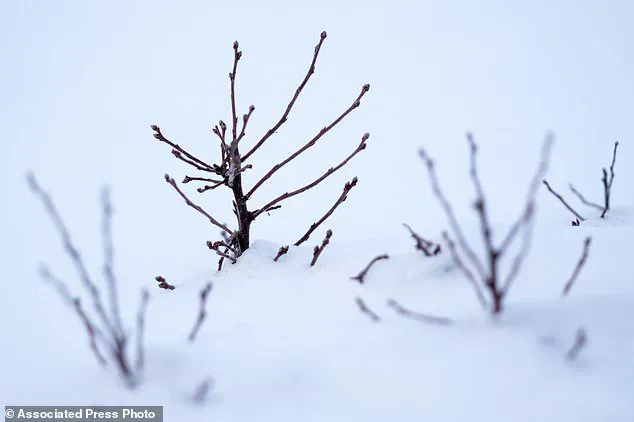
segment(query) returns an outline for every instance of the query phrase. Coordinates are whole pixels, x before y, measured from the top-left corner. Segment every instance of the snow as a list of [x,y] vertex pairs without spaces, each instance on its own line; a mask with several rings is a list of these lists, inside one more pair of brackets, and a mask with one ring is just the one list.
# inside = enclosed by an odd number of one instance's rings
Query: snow
[[[279,2],[209,5],[205,2],[111,2],[106,6],[69,0],[36,7],[20,1],[0,4],[1,125],[3,129],[0,192],[0,265],[5,272],[0,304],[0,405],[164,405],[166,421],[464,421],[634,421],[634,278],[629,264],[634,246],[634,179],[631,116],[634,108],[632,3],[582,4],[575,2],[395,2],[386,4],[286,4]],[[360,108],[301,158],[285,167],[253,196],[256,207],[283,191],[303,185],[349,154],[366,130],[371,133],[367,149],[326,182],[253,223],[253,246],[235,263],[216,273],[216,257],[204,245],[218,236],[217,230],[188,207],[162,179],[166,171],[178,180],[191,172],[151,137],[150,124],[159,124],[165,135],[200,154],[218,154],[210,129],[217,119],[229,117],[228,78],[234,38],[244,52],[237,75],[238,109],[256,106],[244,143],[253,142],[275,122],[304,74],[321,29],[329,31],[315,72],[287,122],[254,157],[254,169],[244,175],[248,187],[349,105],[365,82],[372,85]],[[475,194],[468,173],[467,129],[479,145],[479,166],[498,241],[520,212],[546,130],[556,134],[547,180],[589,219],[579,227],[570,227],[571,214],[544,189],[539,190],[532,250],[510,292],[503,314],[493,319],[481,309],[469,284],[446,254],[424,258],[401,223],[437,243],[448,226],[416,150],[423,145],[436,162],[439,179],[473,248],[483,253],[477,218],[470,206]],[[36,274],[37,263],[44,262],[78,294],[85,294],[40,203],[28,190],[23,175],[33,169],[43,188],[51,193],[93,275],[102,287],[99,188],[105,182],[113,188],[115,265],[125,326],[133,330],[141,287],[151,290],[146,324],[146,367],[141,385],[131,392],[110,368],[100,369],[91,353],[80,321]],[[619,140],[611,209],[604,220],[566,191],[570,181],[592,201],[601,201],[601,168],[609,165],[613,142]],[[304,244],[273,262],[278,247],[293,243],[332,205],[353,175],[360,179],[344,204]],[[229,195],[216,191],[196,197],[217,219],[233,223]],[[433,325],[402,317],[386,304],[391,298],[411,310],[452,319],[451,325]],[[560,294],[578,259],[586,236],[593,236],[589,257],[568,297]],[[213,286],[207,302],[207,317],[194,343],[186,340],[198,314],[199,292],[210,281]],[[335,234],[314,267],[309,267],[313,247],[330,227]],[[372,258],[385,252],[391,257],[372,266],[363,286],[351,280]],[[575,360],[565,359],[581,327],[589,339]],[[194,403],[193,393],[206,378],[213,381],[206,401]],[[382,319],[376,324],[356,307],[358,297]],[[177,287],[174,291],[159,290],[153,278],[160,274]]]

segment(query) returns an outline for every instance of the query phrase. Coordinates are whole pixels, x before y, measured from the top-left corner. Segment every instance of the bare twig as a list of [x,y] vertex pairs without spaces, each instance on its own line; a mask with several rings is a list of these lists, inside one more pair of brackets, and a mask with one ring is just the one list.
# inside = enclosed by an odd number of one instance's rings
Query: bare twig
[[[229,259],[234,265],[237,261],[235,256],[237,255],[237,251],[230,246],[221,241],[213,242],[207,240],[206,244],[209,249],[214,251],[223,258]],[[221,246],[225,248],[224,252],[220,250]],[[227,253],[228,252],[232,252],[233,256]]]
[[604,209],[605,208],[595,203],[588,201],[572,184],[568,184],[571,191],[575,194],[582,203],[586,205],[594,208],[600,210],[598,211],[603,211]]
[[464,263],[460,257],[457,251],[455,244],[446,231],[443,231],[442,235],[449,248],[452,259],[457,268],[462,271],[472,286],[480,303],[484,309],[487,309],[489,305],[478,282],[473,274],[469,269]]
[[328,229],[326,233],[326,235],[322,242],[323,243],[319,246],[315,246],[313,253],[313,257],[310,264],[311,267],[314,266],[318,258],[324,249],[329,243],[330,239],[332,236],[332,230]]
[[[61,238],[65,250],[71,259],[79,275],[80,280],[92,299],[92,304],[98,320],[94,322],[84,310],[78,297],[72,297],[65,283],[53,276],[45,266],[40,269],[40,274],[43,279],[53,285],[64,301],[73,308],[86,329],[90,344],[90,348],[100,364],[104,365],[110,360],[130,388],[138,385],[143,367],[143,346],[142,339],[144,320],[148,299],[147,291],[143,292],[137,320],[137,363],[135,367],[131,366],[128,352],[128,346],[131,342],[121,323],[116,284],[113,267],[114,257],[114,250],[112,242],[111,225],[112,209],[107,189],[102,194],[102,208],[103,218],[102,228],[104,255],[104,271],[109,294],[110,308],[112,315],[108,315],[105,311],[100,293],[96,285],[92,280],[86,268],[79,252],[72,242],[68,230],[62,220],[49,195],[41,189],[34,176],[30,173],[28,180],[31,189],[42,202]],[[102,350],[106,351],[106,355],[102,354]]]
[[281,117],[275,125],[270,129],[266,133],[256,144],[256,145],[243,156],[243,161],[245,161],[256,151],[261,147],[263,143],[279,129],[286,121],[297,99],[310,78],[315,73],[315,65],[322,45],[327,36],[326,30],[320,34],[320,39],[314,50],[313,57],[307,73],[297,89],[296,88],[295,93],[290,101]]
[[343,191],[341,195],[334,204],[326,213],[321,219],[311,225],[309,229],[294,245],[297,246],[309,239],[309,238],[313,231],[317,229],[328,217],[332,215],[336,208],[341,204],[347,199],[347,195],[356,185],[358,181],[357,177],[354,177],[351,182],[347,182],[344,186]]
[[387,305],[393,309],[399,314],[403,316],[423,322],[432,324],[443,325],[448,325],[452,323],[452,320],[446,317],[441,317],[425,314],[419,312],[415,312],[405,308],[396,301],[392,299],[387,300]]
[[193,166],[199,170],[209,172],[214,172],[213,167],[188,152],[178,145],[170,141],[163,135],[159,126],[155,125],[151,125],[151,129],[155,132],[153,135],[158,140],[167,144],[173,148],[173,154],[176,157]]
[[367,265],[357,276],[351,277],[352,280],[357,280],[360,284],[364,284],[364,279],[372,265],[378,261],[382,260],[386,260],[390,258],[388,254],[383,254],[377,256],[370,261]]
[[203,215],[213,224],[230,234],[234,233],[230,229],[223,224],[219,222],[215,219],[201,207],[193,203],[183,192],[178,186],[173,178],[172,178],[167,174],[165,174],[165,178],[166,182],[172,186],[185,201],[187,205],[191,207]]
[[41,201],[44,205],[48,214],[61,237],[65,251],[70,257],[73,263],[82,283],[91,296],[94,308],[99,318],[106,328],[108,333],[113,334],[117,332],[107,315],[103,306],[99,291],[90,276],[86,268],[82,257],[78,249],[74,246],[69,232],[65,224],[61,218],[50,196],[44,191],[40,187],[33,174],[28,174],[27,180],[32,191]]
[[426,165],[434,193],[439,201],[449,221],[452,231],[456,237],[459,245],[464,252],[468,259],[475,268],[481,278],[486,278],[483,266],[480,262],[475,253],[468,244],[454,214],[451,206],[442,192],[434,167],[435,165],[424,149],[420,149],[419,153]]
[[[469,133],[467,139],[470,149],[470,175],[476,191],[476,199],[474,205],[478,218],[485,250],[485,257],[487,270],[466,240],[449,203],[440,189],[433,162],[423,149],[419,152],[426,163],[433,190],[446,214],[461,251],[467,258],[468,262],[463,262],[454,243],[446,232],[442,234],[450,250],[454,263],[464,274],[474,287],[480,303],[484,306],[491,304],[491,312],[495,314],[501,312],[503,300],[530,250],[530,242],[532,234],[532,218],[534,213],[535,199],[539,186],[539,182],[544,176],[548,166],[548,160],[553,140],[550,134],[546,137],[542,150],[542,157],[534,176],[530,183],[524,210],[520,216],[510,228],[499,247],[494,246],[492,230],[483,188],[478,173],[476,164],[477,146]],[[509,272],[503,283],[499,271],[499,263],[520,231],[524,231],[519,251],[514,258]],[[485,287],[490,297],[490,301],[486,301],[480,287]],[[475,269],[475,276],[468,264]]]
[[278,262],[279,258],[283,255],[289,252],[289,246],[283,246],[281,247],[280,247],[274,259],[272,259],[276,262]]
[[112,238],[112,217],[113,211],[110,199],[110,191],[107,187],[102,190],[102,237],[104,253],[104,262],[103,269],[109,294],[110,310],[114,328],[118,331],[116,335],[120,337],[124,335],[124,331],[120,316],[118,298],[117,286],[114,274],[114,250]]
[[582,216],[576,211],[564,200],[562,196],[552,189],[550,185],[547,181],[548,180],[543,180],[543,183],[547,188],[569,211],[574,214],[575,217],[581,221],[585,221],[585,218]]
[[403,223],[403,225],[409,231],[411,236],[416,242],[415,248],[422,251],[424,255],[428,257],[438,255],[441,251],[441,245],[425,239],[418,234],[407,224]]
[[360,297],[356,297],[355,302],[359,308],[361,312],[367,315],[373,322],[377,323],[381,321],[381,318],[367,306],[364,302]]
[[582,254],[579,259],[575,267],[571,276],[565,285],[562,292],[562,296],[566,297],[573,286],[577,278],[587,259],[592,238],[588,236],[586,237],[584,242]]
[[200,293],[200,305],[198,317],[192,329],[188,338],[190,342],[194,341],[200,328],[206,317],[206,303],[208,295],[212,288],[212,285],[209,281]]
[[256,190],[277,171],[311,147],[324,135],[328,132],[346,117],[350,113],[355,109],[359,107],[361,98],[370,90],[370,84],[365,84],[362,88],[360,93],[350,107],[332,122],[327,126],[321,129],[320,132],[307,143],[284,160],[277,164],[256,183],[246,195],[248,200]]
[[208,394],[210,389],[214,386],[214,379],[211,377],[207,377],[197,386],[192,396],[192,400],[197,403],[204,403],[207,399]]
[[600,217],[604,218],[607,212],[610,208],[610,199],[611,189],[615,174],[614,173],[614,168],[616,157],[617,150],[619,143],[615,141],[614,145],[612,161],[610,167],[610,177],[608,178],[607,170],[604,167],[602,170],[603,174],[602,181],[604,188],[604,208]]
[[584,328],[580,327],[577,331],[575,335],[575,340],[572,346],[566,354],[566,359],[569,361],[574,361],[578,356],[581,351],[587,344],[588,339],[587,334]]
[[164,277],[160,276],[156,276],[155,279],[158,283],[158,287],[162,289],[169,290],[174,290],[175,288],[175,286],[168,283]]
[[138,309],[137,318],[137,329],[136,333],[137,341],[137,355],[135,364],[135,368],[137,372],[141,372],[143,370],[145,361],[143,340],[145,325],[145,315],[147,311],[147,305],[149,301],[149,292],[145,288],[141,295],[141,301]]
[[366,142],[369,137],[369,133],[365,133],[362,137],[362,140],[355,150],[344,160],[338,165],[327,170],[324,174],[314,181],[303,187],[293,191],[284,193],[271,201],[259,210],[253,213],[253,219],[257,218],[263,211],[270,208],[280,202],[284,200],[304,192],[319,184],[326,178],[334,173],[346,164],[357,154],[366,148]]

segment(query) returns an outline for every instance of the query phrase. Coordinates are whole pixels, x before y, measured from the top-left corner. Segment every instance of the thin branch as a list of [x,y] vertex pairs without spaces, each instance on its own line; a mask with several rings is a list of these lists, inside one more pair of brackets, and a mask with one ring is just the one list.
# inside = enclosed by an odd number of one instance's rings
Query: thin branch
[[392,299],[387,300],[387,305],[393,309],[402,316],[417,320],[423,322],[432,324],[443,325],[448,325],[452,323],[452,320],[446,317],[441,317],[425,314],[418,312],[412,311],[405,308],[396,301]]
[[192,400],[197,403],[203,403],[206,401],[209,391],[214,384],[214,379],[211,377],[207,377],[198,385],[194,392],[192,396]]
[[361,312],[367,315],[373,322],[377,323],[381,321],[381,318],[367,306],[364,302],[360,297],[356,297],[355,302],[359,308]]
[[249,120],[252,114],[255,109],[255,106],[251,105],[249,107],[248,113],[243,115],[243,123],[241,131],[236,140],[236,144],[240,144],[239,143],[245,135],[245,131]]
[[223,183],[224,181],[225,180],[210,179],[212,178],[195,177],[185,176],[182,182],[181,183],[185,184],[190,182],[193,181],[204,181],[214,183]]
[[210,282],[200,291],[200,305],[198,317],[196,321],[188,338],[190,342],[194,341],[200,328],[206,317],[206,303],[209,293],[212,289],[212,285]]
[[284,160],[277,164],[256,183],[248,192],[245,196],[248,200],[256,190],[276,172],[315,144],[321,137],[327,133],[355,109],[359,107],[361,103],[360,100],[370,89],[370,84],[365,84],[362,88],[360,93],[350,107],[332,122],[327,126],[321,129],[318,134],[307,143]]
[[586,219],[577,212],[564,200],[562,196],[553,190],[548,182],[544,178],[543,183],[547,188],[555,197],[559,199],[562,204],[572,213],[574,214],[576,218],[582,221],[586,221],[584,220]]
[[280,247],[274,259],[273,260],[274,262],[278,262],[278,261],[281,256],[286,254],[289,250],[289,246],[283,246],[281,247]]
[[460,257],[457,251],[455,244],[446,231],[443,231],[442,235],[449,248],[452,259],[457,268],[463,273],[471,284],[482,307],[486,310],[489,306],[480,285],[473,274],[469,269],[464,263]]
[[377,256],[370,261],[367,265],[357,276],[351,277],[352,280],[357,280],[360,284],[364,284],[364,279],[372,265],[378,261],[382,260],[386,260],[390,258],[388,254],[383,254]]
[[610,208],[610,199],[611,189],[614,178],[614,168],[616,157],[617,149],[619,143],[615,141],[613,152],[613,156],[612,161],[610,167],[610,177],[608,181],[607,169],[602,169],[603,173],[602,181],[604,186],[604,201],[605,205],[602,213],[600,217],[604,218],[606,213]]
[[577,263],[571,276],[565,285],[561,295],[565,297],[568,294],[576,280],[587,259],[592,238],[588,236],[584,242],[582,255],[580,257]]
[[356,186],[358,181],[357,177],[354,177],[351,182],[346,182],[343,189],[342,193],[335,203],[326,213],[321,219],[311,225],[309,229],[294,245],[297,246],[309,239],[309,238],[313,231],[317,229],[328,217],[332,215],[336,208],[347,199],[347,194]]
[[237,137],[237,120],[235,94],[235,81],[238,61],[241,59],[242,52],[238,50],[239,46],[238,41],[234,41],[233,45],[234,55],[234,59],[232,72],[229,74],[230,82],[231,112],[232,110],[232,139],[231,148],[233,148],[236,143]]
[[135,365],[135,368],[138,374],[143,370],[145,361],[143,340],[145,327],[145,316],[147,312],[147,307],[149,300],[149,293],[147,289],[143,289],[141,296],[141,301],[138,309],[137,318],[137,328],[136,332],[137,346],[137,353]]
[[317,260],[322,252],[329,243],[332,236],[332,230],[328,229],[326,233],[326,235],[322,242],[323,243],[319,246],[315,246],[313,253],[313,257],[310,264],[311,267],[314,266]]
[[552,133],[548,133],[542,145],[541,156],[541,160],[529,186],[527,197],[523,212],[513,225],[511,227],[504,238],[498,250],[500,254],[504,254],[510,246],[522,225],[533,213],[535,200],[540,187],[540,181],[542,181],[548,169],[551,152],[554,141],[554,137]]
[[572,346],[566,354],[566,358],[568,361],[572,361],[576,359],[581,351],[587,344],[588,340],[586,330],[582,327],[577,330],[575,336],[575,340]]
[[155,132],[153,135],[156,139],[169,145],[173,150],[173,154],[178,158],[202,171],[215,172],[212,166],[199,159],[185,150],[177,144],[174,143],[169,140],[163,135],[159,126],[155,125],[151,125],[151,129]]
[[86,268],[81,255],[79,251],[72,242],[69,231],[61,218],[51,198],[39,185],[34,175],[30,173],[26,178],[32,191],[41,201],[44,205],[47,213],[51,219],[61,238],[65,250],[71,259],[83,285],[88,291],[92,299],[93,305],[98,316],[106,328],[108,333],[115,335],[114,341],[116,338],[116,330],[105,312],[99,292],[96,286],[92,280]]
[[480,277],[485,280],[486,274],[482,265],[475,253],[468,244],[457,221],[452,208],[441,190],[435,170],[433,162],[424,149],[420,149],[419,153],[421,157],[425,162],[431,182],[433,191],[449,220],[451,228],[458,241],[458,243],[471,263],[472,263]]
[[369,133],[365,133],[360,143],[357,147],[346,159],[336,166],[329,169],[321,176],[317,179],[309,184],[292,192],[287,192],[274,199],[254,213],[252,217],[254,219],[263,212],[283,200],[287,199],[303,192],[317,185],[342,167],[357,154],[366,148],[366,141],[369,137]]
[[217,188],[218,187],[223,185],[226,184],[226,180],[221,180],[223,181],[216,181],[214,184],[210,185],[206,185],[202,187],[198,188],[197,187],[197,192],[202,193],[203,193],[208,190],[212,190]]
[[165,178],[166,182],[172,186],[179,194],[185,201],[187,205],[191,207],[203,215],[213,224],[230,234],[234,234],[231,230],[223,224],[219,222],[215,219],[209,214],[201,207],[193,203],[182,191],[178,186],[173,178],[172,178],[167,174],[165,174]]
[[601,206],[595,203],[588,201],[572,184],[568,184],[571,191],[575,194],[582,203],[586,205],[602,211],[605,209]]
[[[235,255],[237,255],[237,251],[235,249],[221,241],[213,242],[207,241],[206,246],[211,250],[215,251],[217,255],[221,256],[223,258],[229,259],[234,265],[237,261],[234,256],[228,254],[227,252],[230,251]],[[225,247],[225,251],[220,250],[221,247]],[[221,264],[220,267],[221,269]]]
[[403,226],[407,228],[411,236],[416,242],[415,248],[422,251],[425,256],[433,256],[438,255],[441,251],[441,246],[431,241],[427,240],[423,238],[417,233],[407,224],[403,223]]
[[286,121],[297,99],[310,78],[314,74],[316,61],[322,45],[327,36],[326,30],[320,34],[320,39],[314,50],[313,57],[308,71],[302,82],[300,84],[292,98],[278,122],[257,142],[255,146],[244,155],[242,159],[245,161],[256,151],[261,147],[263,143],[279,129]]
[[89,346],[98,362],[102,366],[106,366],[107,362],[100,351],[97,344],[98,340],[104,342],[106,341],[104,336],[100,329],[91,321],[84,311],[79,298],[73,298],[70,293],[65,283],[56,277],[44,266],[42,266],[39,271],[40,277],[47,283],[51,284],[60,295],[65,302],[74,310],[83,324],[89,340]]
[[116,336],[121,338],[125,335],[120,315],[117,285],[114,273],[114,250],[112,238],[112,215],[113,211],[110,199],[110,192],[108,188],[102,189],[102,237],[104,253],[104,263],[103,268],[109,295],[110,308],[113,325],[116,330]]

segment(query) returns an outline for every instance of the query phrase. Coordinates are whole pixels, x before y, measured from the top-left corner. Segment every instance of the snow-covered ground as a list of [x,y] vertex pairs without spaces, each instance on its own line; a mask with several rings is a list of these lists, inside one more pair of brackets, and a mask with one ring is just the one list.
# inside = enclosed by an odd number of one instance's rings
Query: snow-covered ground
[[[101,6],[88,2],[61,1],[43,5],[4,1],[0,6],[2,167],[0,217],[3,282],[0,292],[0,405],[164,405],[166,421],[492,421],[634,421],[634,278],[629,260],[634,256],[634,143],[632,125],[634,90],[633,8],[630,2],[579,4],[575,2],[391,2],[381,5],[334,2],[208,5],[204,2],[112,2]],[[158,123],[167,135],[200,155],[218,153],[209,127],[219,118],[229,121],[228,84],[232,40],[239,38],[244,55],[238,73],[238,108],[257,107],[244,142],[253,142],[274,123],[306,70],[314,46],[322,29],[329,32],[315,73],[287,123],[254,158],[254,169],[245,175],[247,187],[349,105],[363,83],[373,85],[360,108],[309,153],[283,170],[254,196],[255,204],[309,181],[352,151],[364,131],[372,133],[367,149],[327,182],[253,224],[253,246],[235,263],[216,273],[216,258],[204,245],[217,237],[217,230],[186,206],[162,178],[166,171],[178,179],[190,172],[151,137],[150,124]],[[481,310],[471,287],[446,254],[424,258],[401,223],[409,223],[419,234],[437,241],[448,226],[416,150],[423,145],[436,162],[439,179],[474,247],[482,254],[477,218],[470,208],[474,193],[468,172],[468,151],[463,132],[472,130],[480,147],[479,166],[498,239],[519,214],[544,134],[550,128],[557,134],[547,180],[589,219],[579,227],[570,227],[570,214],[545,190],[540,190],[531,252],[497,320]],[[140,388],[129,391],[112,371],[96,365],[80,321],[37,276],[37,262],[45,262],[77,293],[84,292],[39,201],[26,189],[25,171],[34,170],[43,188],[51,193],[95,279],[101,280],[99,185],[110,183],[113,192],[115,261],[124,320],[132,330],[141,287],[151,291],[146,324],[146,367]],[[568,193],[568,181],[594,200],[601,201],[600,168],[609,165],[613,142],[619,140],[611,210],[603,220]],[[339,196],[344,183],[357,175],[360,182],[337,212],[303,245],[272,263],[279,246],[293,243]],[[229,195],[212,191],[196,198],[221,221],[233,222]],[[386,304],[391,298],[410,310],[451,318],[450,325],[434,325],[402,317]],[[206,319],[194,344],[186,340],[198,313],[199,291],[211,281]],[[593,238],[588,259],[569,296],[560,293],[579,258],[586,235]],[[309,267],[312,250],[329,227],[335,234],[314,267]],[[372,266],[363,286],[351,280],[374,256],[385,253],[391,257]],[[573,361],[565,359],[579,329],[585,330],[588,342]],[[193,403],[194,390],[206,379],[214,380],[205,403]],[[376,324],[354,303],[358,297],[382,319]],[[161,274],[177,287],[172,291],[158,290],[154,277]]]

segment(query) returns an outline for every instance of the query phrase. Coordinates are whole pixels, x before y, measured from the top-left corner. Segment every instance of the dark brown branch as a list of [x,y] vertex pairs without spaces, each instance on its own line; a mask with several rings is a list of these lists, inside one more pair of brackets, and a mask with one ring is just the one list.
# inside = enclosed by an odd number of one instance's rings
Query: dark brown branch
[[361,312],[367,315],[373,322],[377,323],[381,321],[381,318],[367,306],[364,302],[360,297],[356,297],[355,302],[358,306]]
[[156,276],[155,279],[158,283],[158,287],[162,289],[169,290],[174,290],[175,288],[175,286],[168,283],[164,277],[160,276]]
[[314,50],[313,57],[308,71],[302,82],[300,84],[292,98],[278,122],[257,142],[255,146],[244,155],[242,159],[245,161],[256,151],[261,147],[263,143],[279,129],[286,121],[297,99],[310,78],[314,74],[316,61],[322,45],[327,36],[326,30],[320,34],[320,39]]
[[[237,255],[237,251],[235,249],[221,241],[213,242],[207,240],[206,244],[209,249],[215,251],[217,255],[222,256],[220,257],[228,259],[235,264],[237,261],[235,255]],[[232,256],[227,253],[229,251],[234,254],[234,256]],[[221,247],[225,247],[225,251],[220,250]],[[221,270],[221,263],[220,268]]]
[[200,328],[206,317],[206,303],[209,293],[212,288],[212,284],[207,282],[207,285],[201,290],[200,295],[200,305],[198,317],[196,321],[188,338],[190,342],[194,341]]
[[431,241],[427,240],[423,238],[419,235],[407,224],[403,223],[403,225],[409,231],[411,236],[416,242],[415,248],[422,251],[425,256],[433,256],[438,255],[441,251],[441,246]]
[[309,184],[292,192],[287,192],[279,196],[271,201],[259,210],[253,213],[253,219],[257,218],[261,213],[275,205],[279,202],[304,192],[322,182],[322,181],[345,165],[357,154],[366,148],[366,141],[369,137],[368,133],[364,134],[360,143],[357,147],[346,159],[336,166],[329,169],[321,176],[317,179]]
[[220,223],[209,214],[201,207],[193,203],[182,191],[178,186],[173,178],[172,178],[167,174],[165,174],[165,178],[166,182],[172,186],[179,194],[185,201],[187,205],[191,207],[203,215],[213,224],[230,234],[234,233],[223,224]]
[[566,297],[573,286],[577,278],[587,259],[591,242],[591,237],[586,237],[583,247],[583,251],[577,263],[571,276],[565,285],[562,292],[562,296]]
[[604,208],[600,217],[604,218],[607,212],[610,208],[610,199],[611,189],[615,174],[614,173],[614,168],[616,157],[617,150],[619,143],[615,141],[613,152],[613,156],[612,161],[610,167],[610,176],[608,180],[608,176],[607,171],[604,167],[602,170],[603,174],[602,181],[604,188]]
[[274,262],[278,262],[278,261],[281,256],[286,254],[289,250],[289,246],[283,246],[281,247],[280,247],[274,259],[273,258]]
[[336,208],[347,199],[347,195],[356,185],[358,181],[357,177],[354,177],[351,182],[347,182],[344,186],[343,191],[341,195],[334,204],[326,213],[321,219],[311,225],[309,229],[294,245],[297,246],[309,239],[309,238],[313,231],[317,229],[328,217],[332,215]]
[[211,185],[206,185],[202,187],[198,188],[197,187],[197,192],[202,193],[203,193],[208,190],[212,190],[217,188],[218,187],[223,185],[226,184],[226,181],[224,180],[220,181],[215,181],[215,183]]
[[581,351],[587,344],[588,339],[587,338],[587,334],[584,328],[582,327],[577,330],[575,336],[575,340],[572,346],[566,354],[566,359],[569,361],[574,361],[578,356]]
[[601,206],[595,203],[588,201],[572,184],[568,184],[571,191],[575,194],[582,203],[586,205],[602,211],[605,209]]
[[228,154],[227,153],[229,147],[226,143],[225,137],[226,135],[226,125],[221,119],[218,126],[217,124],[212,130],[218,137],[220,142],[221,158],[221,163],[225,163]]
[[149,300],[149,293],[147,289],[143,289],[141,296],[141,301],[138,309],[137,318],[137,329],[136,333],[137,343],[137,355],[135,364],[135,368],[137,372],[143,371],[145,361],[143,340],[145,327],[145,316],[147,311],[147,307]]
[[310,264],[311,267],[315,265],[316,262],[322,252],[329,243],[330,239],[332,236],[332,230],[328,229],[326,233],[326,235],[322,242],[323,243],[319,246],[315,246],[313,253],[313,257]]
[[355,109],[359,107],[361,98],[369,91],[371,85],[367,84],[362,87],[361,92],[349,108],[327,126],[321,129],[320,132],[307,143],[284,160],[277,164],[256,183],[245,196],[248,200],[256,190],[267,180],[280,169],[312,146],[324,135],[340,122]]
[[242,52],[238,50],[239,46],[238,41],[234,41],[233,45],[234,55],[234,59],[232,72],[229,74],[230,82],[231,112],[232,110],[232,138],[231,149],[233,149],[236,143],[237,139],[237,120],[235,94],[235,81],[238,61],[241,59]]
[[199,159],[185,150],[177,144],[174,143],[169,140],[163,135],[159,126],[155,125],[151,125],[151,129],[155,132],[153,135],[156,139],[169,145],[173,150],[173,154],[178,158],[202,171],[215,172],[212,166]]
[[390,258],[388,254],[382,254],[384,255],[379,255],[372,259],[367,265],[357,276],[351,277],[352,280],[357,280],[360,284],[364,284],[364,279],[372,265],[378,261],[382,260],[386,260]]
[[387,301],[387,305],[396,311],[399,315],[427,323],[441,325],[448,325],[452,323],[452,320],[446,317],[441,317],[425,314],[419,312],[415,312],[405,308],[393,299],[390,299]]
[[562,196],[552,189],[549,183],[544,178],[543,183],[547,188],[569,211],[574,214],[575,217],[581,221],[585,221],[585,218],[582,216],[577,212],[564,200]]
[[249,107],[248,113],[243,115],[243,123],[241,131],[236,140],[236,144],[240,144],[239,143],[245,135],[245,131],[249,120],[255,108],[252,104]]

